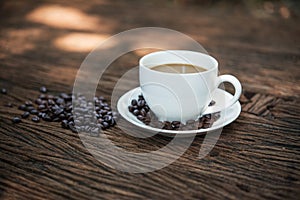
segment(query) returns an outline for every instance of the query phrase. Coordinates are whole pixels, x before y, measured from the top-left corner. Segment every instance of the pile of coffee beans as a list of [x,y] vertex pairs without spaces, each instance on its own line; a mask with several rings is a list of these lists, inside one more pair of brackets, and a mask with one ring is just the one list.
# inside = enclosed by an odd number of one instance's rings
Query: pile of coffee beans
[[[141,121],[145,124],[153,127],[158,128],[169,130],[188,130],[203,129],[210,128],[213,124],[216,121],[220,118],[220,114],[219,112],[217,113],[207,114],[201,117],[197,120],[190,120],[185,124],[183,124],[179,121],[174,121],[170,122],[168,121],[160,122],[155,115],[150,109],[145,100],[142,94],[138,96],[138,99],[133,99],[128,107],[129,112],[136,116],[137,119]],[[212,100],[209,105],[210,106],[214,105],[216,103]]]
[[[82,131],[83,132],[90,132],[93,136],[97,136],[101,130],[107,129],[115,125],[116,115],[111,109],[105,98],[101,96],[97,97],[94,97],[93,101],[88,101],[84,95],[73,95],[70,93],[61,93],[57,95],[48,94],[47,88],[43,86],[40,89],[41,94],[33,101],[27,101],[23,104],[18,107],[18,109],[24,111],[19,118],[18,115],[12,119],[12,123],[20,123],[24,119],[30,118],[34,122],[38,123],[42,120],[48,122],[60,122],[62,127],[68,129],[72,130],[74,132]],[[73,105],[75,105],[75,109],[73,109]]]

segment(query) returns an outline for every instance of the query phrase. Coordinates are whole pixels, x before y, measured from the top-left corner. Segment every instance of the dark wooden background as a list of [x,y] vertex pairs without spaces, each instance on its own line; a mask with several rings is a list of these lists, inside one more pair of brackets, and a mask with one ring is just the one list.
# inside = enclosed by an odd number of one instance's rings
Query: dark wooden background
[[[245,1],[236,4],[226,4],[222,1],[213,5],[210,0],[200,4],[194,1],[95,1],[48,1],[18,0],[0,2],[0,87],[9,90],[7,95],[0,94],[0,199],[184,199],[300,199],[300,121],[299,112],[300,76],[299,5],[293,1],[270,3],[262,1],[256,5]],[[38,88],[43,85],[47,86],[52,93],[71,91],[78,68],[87,54],[100,40],[125,30],[144,26],[158,26],[174,29],[189,35],[198,41],[214,56],[219,60],[221,74],[229,73],[238,77],[243,84],[243,94],[240,100],[242,104],[242,113],[235,122],[225,127],[219,140],[213,150],[204,159],[198,160],[197,156],[204,137],[199,135],[184,155],[172,164],[158,171],[142,174],[132,174],[118,171],[105,166],[92,157],[82,144],[78,134],[61,128],[59,124],[42,122],[37,124],[28,120],[15,126],[11,121],[12,117],[23,113],[15,106],[38,95]],[[97,92],[109,99],[115,81],[125,72],[138,64],[138,59],[146,52],[140,51],[128,54],[117,60],[105,74],[102,86]],[[116,127],[106,132],[115,143],[133,151],[156,149],[168,142],[169,138],[157,137],[145,141],[128,136]],[[10,102],[16,105],[12,108],[4,106]]]

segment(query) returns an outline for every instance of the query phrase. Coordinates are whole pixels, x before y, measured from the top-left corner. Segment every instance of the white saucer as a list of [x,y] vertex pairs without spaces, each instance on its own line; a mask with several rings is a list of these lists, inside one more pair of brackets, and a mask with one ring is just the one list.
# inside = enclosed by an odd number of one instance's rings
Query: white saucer
[[[206,129],[188,130],[168,130],[156,128],[146,125],[142,122],[137,119],[133,114],[129,112],[128,107],[132,99],[138,99],[138,95],[142,94],[140,87],[131,90],[126,93],[118,100],[117,107],[118,111],[122,117],[131,123],[141,128],[152,132],[161,133],[165,135],[169,135],[180,134],[184,135],[205,133],[211,131],[219,129],[229,124],[235,120],[239,115],[241,111],[241,106],[238,101],[233,105],[225,110],[221,111],[219,119],[213,123],[212,127]],[[221,89],[217,89],[214,95],[212,95],[212,99],[218,104],[217,102],[226,101],[232,98],[231,94]]]

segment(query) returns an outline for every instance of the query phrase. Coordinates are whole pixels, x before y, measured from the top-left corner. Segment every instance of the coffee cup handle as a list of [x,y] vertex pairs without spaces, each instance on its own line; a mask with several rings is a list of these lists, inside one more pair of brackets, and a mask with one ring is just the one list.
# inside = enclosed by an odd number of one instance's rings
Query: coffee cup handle
[[207,114],[218,112],[219,112],[231,106],[238,101],[239,98],[242,92],[242,87],[240,81],[235,77],[231,75],[222,75],[218,77],[217,78],[216,86],[218,87],[221,83],[226,82],[228,82],[232,84],[235,89],[235,92],[232,98],[229,102],[226,102],[226,104],[220,107],[221,106],[209,106],[202,114],[202,115]]

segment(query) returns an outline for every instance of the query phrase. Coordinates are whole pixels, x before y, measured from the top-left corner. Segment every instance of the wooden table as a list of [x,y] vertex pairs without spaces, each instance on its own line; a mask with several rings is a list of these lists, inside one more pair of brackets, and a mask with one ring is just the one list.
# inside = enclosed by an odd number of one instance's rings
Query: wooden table
[[[218,4],[214,6],[208,5],[189,5],[155,1],[144,3],[137,1],[118,1],[114,3],[107,1],[78,1],[62,3],[58,0],[50,1],[16,0],[18,1],[1,1],[0,44],[0,87],[9,90],[7,95],[0,94],[0,195],[2,199],[184,199],[299,199],[300,195],[300,106],[300,85],[300,40],[299,15],[293,11],[289,13],[285,8],[280,8],[281,4],[276,4],[273,15],[262,8]],[[224,128],[221,136],[212,151],[204,158],[199,160],[198,155],[204,136],[197,136],[190,147],[180,158],[170,165],[154,172],[135,174],[123,172],[110,168],[97,161],[82,144],[78,134],[61,128],[59,123],[40,122],[36,123],[26,120],[19,124],[12,124],[11,118],[22,113],[16,106],[39,95],[38,88],[44,84],[53,93],[71,91],[79,66],[87,54],[97,41],[125,30],[144,26],[158,26],[177,30],[189,35],[198,41],[214,56],[220,61],[220,74],[230,73],[238,77],[243,84],[243,94],[240,99],[243,111],[237,120]],[[137,64],[142,52],[126,55],[114,62],[105,75],[102,87],[98,88],[97,93],[109,99],[115,82],[127,71]],[[138,152],[144,148],[148,151],[168,143],[170,139],[160,136],[147,140],[132,138],[116,127],[104,132],[117,144],[129,150]],[[12,108],[5,106],[9,102],[15,104]]]

